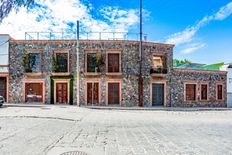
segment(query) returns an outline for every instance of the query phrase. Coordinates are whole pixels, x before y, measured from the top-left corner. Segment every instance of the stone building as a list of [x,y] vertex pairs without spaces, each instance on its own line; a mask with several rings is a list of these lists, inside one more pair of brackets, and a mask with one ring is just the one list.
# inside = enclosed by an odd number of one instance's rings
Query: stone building
[[[9,50],[10,59],[9,72],[9,102],[17,103],[28,102],[40,102],[50,104],[67,104],[113,106],[138,106],[138,87],[139,65],[139,42],[135,41],[103,40],[81,40],[77,58],[76,40],[11,40]],[[226,72],[218,71],[204,71],[173,69],[173,49],[174,45],[147,42],[143,42],[143,50],[142,73],[143,81],[143,98],[144,106],[148,107],[153,106],[187,106],[226,107]],[[77,67],[81,69],[77,73]]]

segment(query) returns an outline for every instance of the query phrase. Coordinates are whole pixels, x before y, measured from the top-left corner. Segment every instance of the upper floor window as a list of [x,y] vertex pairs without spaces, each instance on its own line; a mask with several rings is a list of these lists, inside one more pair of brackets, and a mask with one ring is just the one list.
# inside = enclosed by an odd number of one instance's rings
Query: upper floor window
[[217,100],[223,100],[223,85],[222,84],[218,84],[217,87]]
[[118,53],[108,53],[108,72],[120,72],[120,54]]
[[201,84],[201,100],[208,100],[208,85],[206,84]]
[[186,95],[186,101],[196,101],[196,84],[186,84],[186,92],[185,97]]
[[53,65],[53,70],[58,73],[63,73],[68,72],[68,53],[55,53],[55,59]]
[[87,64],[86,62],[87,68],[87,72],[98,72],[99,70],[98,62],[97,55],[96,53],[87,53]]
[[25,72],[29,72],[30,74],[30,72],[35,73],[41,72],[41,54],[39,53],[28,53],[30,54],[25,54],[23,57],[23,65],[25,69]]
[[162,57],[160,56],[153,56],[153,68],[163,68],[163,64]]

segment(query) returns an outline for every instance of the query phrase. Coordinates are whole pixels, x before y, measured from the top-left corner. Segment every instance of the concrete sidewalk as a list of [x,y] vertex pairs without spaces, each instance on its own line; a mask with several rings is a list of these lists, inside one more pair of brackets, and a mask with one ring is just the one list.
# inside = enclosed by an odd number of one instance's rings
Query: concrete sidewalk
[[[110,106],[79,106],[82,108],[92,109],[101,110],[133,110],[150,111],[225,111],[232,110],[232,108],[213,108],[197,107],[165,107],[161,106],[155,107],[128,107]],[[4,106],[7,107],[30,107],[34,108],[39,107],[37,108],[54,107],[79,107],[76,105],[72,105],[58,104],[60,105],[52,104],[45,104],[31,103],[27,104],[23,103],[16,104],[10,103],[5,103]]]

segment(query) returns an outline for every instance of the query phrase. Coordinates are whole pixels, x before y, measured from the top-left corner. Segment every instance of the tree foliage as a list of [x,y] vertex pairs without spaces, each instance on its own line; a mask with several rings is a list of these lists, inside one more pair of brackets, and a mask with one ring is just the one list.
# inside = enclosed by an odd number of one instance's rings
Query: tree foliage
[[182,60],[174,59],[173,62],[173,66],[176,67],[177,67],[184,64],[191,64],[192,62],[186,59]]
[[0,23],[2,22],[5,17],[7,17],[10,12],[15,9],[16,10],[17,10],[21,7],[28,7],[35,2],[33,1],[35,0],[0,0]]

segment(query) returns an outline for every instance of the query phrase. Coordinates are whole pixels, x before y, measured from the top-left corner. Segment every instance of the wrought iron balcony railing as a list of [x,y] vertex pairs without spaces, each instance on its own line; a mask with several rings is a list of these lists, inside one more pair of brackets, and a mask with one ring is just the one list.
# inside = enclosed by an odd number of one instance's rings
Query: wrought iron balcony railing
[[150,70],[150,74],[167,74],[168,72],[169,71],[165,68],[151,68]]

